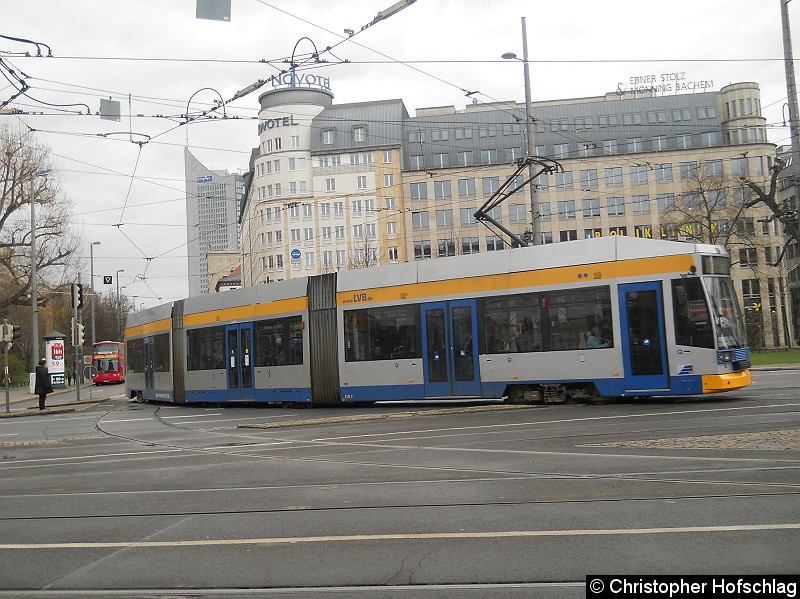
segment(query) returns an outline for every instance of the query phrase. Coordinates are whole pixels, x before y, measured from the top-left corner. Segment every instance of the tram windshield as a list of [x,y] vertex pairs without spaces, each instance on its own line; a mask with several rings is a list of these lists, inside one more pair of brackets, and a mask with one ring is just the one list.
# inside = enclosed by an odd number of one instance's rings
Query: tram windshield
[[746,336],[740,309],[733,287],[732,282],[729,278],[719,277],[704,277],[705,282],[709,297],[716,332],[718,349],[733,349],[746,347],[747,343]]

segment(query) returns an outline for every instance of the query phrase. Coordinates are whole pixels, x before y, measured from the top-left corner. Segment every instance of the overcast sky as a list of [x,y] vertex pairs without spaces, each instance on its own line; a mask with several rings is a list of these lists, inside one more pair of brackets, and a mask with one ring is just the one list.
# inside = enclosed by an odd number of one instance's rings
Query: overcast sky
[[[601,95],[630,85],[631,77],[679,72],[689,81],[712,81],[714,91],[732,82],[759,82],[770,141],[777,144],[789,143],[783,115],[786,94],[779,0],[672,0],[668,2],[569,0],[546,2],[535,0],[420,0],[388,19],[361,30],[395,0],[233,0],[230,23],[195,19],[196,0],[0,0],[0,34],[49,45],[53,58],[36,58],[36,46],[0,38],[0,55],[32,88],[9,105],[31,114],[0,117],[0,123],[36,130],[37,140],[49,147],[63,188],[73,202],[75,227],[86,243],[101,241],[95,249],[96,288],[106,293],[101,277],[125,269],[120,278],[126,294],[147,307],[188,295],[183,148],[187,143],[200,161],[215,170],[246,170],[251,148],[257,145],[258,91],[226,106],[226,114],[240,118],[179,125],[177,115],[202,109],[221,95],[226,101],[245,86],[279,72],[280,60],[314,51],[309,38],[328,62],[313,72],[330,78],[335,103],[401,98],[412,116],[416,108],[449,105],[463,110],[469,90],[477,101],[524,100],[522,64],[499,58],[507,50],[522,56],[521,16],[527,18],[533,101]],[[122,102],[123,119],[118,123],[97,118],[101,97]],[[800,0],[789,5],[796,38],[800,35]],[[0,77],[0,101],[6,101],[16,91]],[[47,104],[88,104],[92,117],[81,107],[58,108]],[[357,33],[345,42],[345,28]]]

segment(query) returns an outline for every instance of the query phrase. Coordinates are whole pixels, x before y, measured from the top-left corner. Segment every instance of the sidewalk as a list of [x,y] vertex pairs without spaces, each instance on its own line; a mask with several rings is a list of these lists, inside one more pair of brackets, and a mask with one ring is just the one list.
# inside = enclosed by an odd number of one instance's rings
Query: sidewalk
[[43,411],[38,410],[38,396],[30,393],[27,387],[9,389],[9,406],[10,412],[6,412],[6,403],[5,388],[0,386],[0,418],[4,418],[73,412],[85,405],[91,405],[105,401],[107,398],[100,399],[96,398],[89,400],[89,393],[90,383],[83,383],[81,387],[81,402],[76,401],[74,397],[75,387],[56,390],[47,396],[46,407]]

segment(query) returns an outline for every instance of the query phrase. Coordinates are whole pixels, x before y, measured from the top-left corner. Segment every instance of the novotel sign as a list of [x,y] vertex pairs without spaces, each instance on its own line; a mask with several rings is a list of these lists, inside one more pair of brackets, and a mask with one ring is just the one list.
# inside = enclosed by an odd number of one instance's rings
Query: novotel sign
[[295,120],[293,115],[278,118],[268,119],[259,123],[258,130],[259,135],[266,130],[280,127],[299,125]]
[[293,70],[272,76],[267,80],[272,83],[273,88],[282,88],[286,87],[293,88],[310,88],[321,89],[327,91],[331,91],[330,84],[330,78],[308,73],[302,73],[298,74]]

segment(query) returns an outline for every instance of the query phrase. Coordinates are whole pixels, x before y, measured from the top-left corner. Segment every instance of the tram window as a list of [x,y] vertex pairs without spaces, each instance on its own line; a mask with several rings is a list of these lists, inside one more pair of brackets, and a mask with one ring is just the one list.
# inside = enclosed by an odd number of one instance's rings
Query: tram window
[[702,256],[702,266],[703,274],[714,274],[729,275],[731,274],[730,261],[729,257],[719,256]]
[[223,326],[187,330],[187,346],[188,370],[202,370],[225,369],[225,341],[224,336],[225,330]]
[[541,351],[542,347],[539,300],[537,294],[521,294],[513,296],[486,300],[484,304],[484,317],[485,345],[487,353],[508,353]]
[[418,338],[419,325],[418,321],[419,307],[415,305],[374,308],[348,311],[344,313],[345,351],[346,362],[377,360],[385,360],[409,358],[417,358],[421,356]]
[[684,278],[672,280],[673,301],[676,344],[681,345],[710,348],[714,347],[712,331],[708,307],[700,278]]
[[255,336],[254,361],[256,367],[291,365],[303,364],[303,332],[300,315],[286,318],[260,321],[255,323],[254,338]]
[[157,372],[170,372],[170,353],[169,334],[165,333],[163,334],[154,335],[154,370]]
[[575,289],[551,292],[548,299],[548,308],[550,335],[550,349],[555,350],[566,350],[587,349],[587,336],[595,325],[603,330],[603,337],[608,340],[609,345],[603,347],[613,347],[611,320],[610,291],[607,286],[587,289]]
[[130,372],[144,372],[144,357],[143,348],[144,346],[143,339],[135,339],[127,341],[126,357],[127,355],[127,370]]

